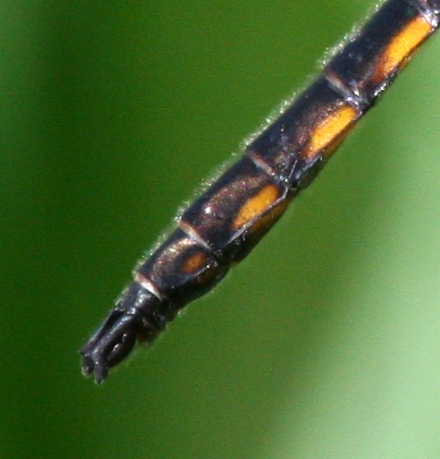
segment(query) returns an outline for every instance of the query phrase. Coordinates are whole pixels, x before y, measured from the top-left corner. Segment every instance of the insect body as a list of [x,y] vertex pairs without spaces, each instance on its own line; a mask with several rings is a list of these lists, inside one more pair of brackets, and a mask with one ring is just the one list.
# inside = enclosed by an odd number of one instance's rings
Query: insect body
[[282,215],[293,198],[310,184],[332,154],[361,117],[369,110],[407,62],[412,53],[437,29],[440,18],[440,0],[388,0],[370,19],[327,63],[318,77],[279,117],[248,144],[242,157],[224,173],[177,218],[177,227],[159,247],[135,269],[133,282],[121,296],[103,324],[80,351],[83,357],[83,371],[86,376],[93,375],[99,384],[106,378],[109,368],[117,364],[128,355],[137,341],[150,343],[187,303],[206,293],[224,277],[230,268],[244,258]]

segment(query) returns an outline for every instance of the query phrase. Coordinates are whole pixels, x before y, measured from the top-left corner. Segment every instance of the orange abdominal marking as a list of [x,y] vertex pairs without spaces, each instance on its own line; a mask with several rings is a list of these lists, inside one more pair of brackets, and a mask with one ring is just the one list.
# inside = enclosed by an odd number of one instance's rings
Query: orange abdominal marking
[[274,204],[280,195],[280,191],[276,185],[272,184],[266,186],[255,195],[248,199],[242,207],[233,222],[232,227],[235,230],[242,227],[260,215]]
[[328,146],[340,135],[349,128],[351,124],[355,122],[358,116],[356,111],[351,105],[344,105],[332,113],[320,123],[312,134],[309,142],[303,152],[301,157],[308,158],[312,158]]
[[290,202],[290,197],[288,197],[276,205],[269,211],[256,221],[249,230],[249,234],[251,235],[266,231],[273,226],[274,223],[280,218],[287,208]]
[[408,23],[404,29],[400,31],[388,45],[380,57],[374,76],[374,81],[380,81],[386,78],[402,65],[404,60],[411,55],[411,54],[432,32],[433,27],[422,16],[418,16]]
[[187,273],[193,273],[197,271],[202,267],[203,267],[206,260],[206,257],[204,253],[200,252],[196,253],[190,257],[183,263],[182,270]]

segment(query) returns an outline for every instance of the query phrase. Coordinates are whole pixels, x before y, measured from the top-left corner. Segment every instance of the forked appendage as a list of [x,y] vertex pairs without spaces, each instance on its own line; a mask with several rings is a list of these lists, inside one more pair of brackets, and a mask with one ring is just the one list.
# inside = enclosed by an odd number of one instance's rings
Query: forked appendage
[[88,377],[94,374],[96,382],[99,384],[105,380],[107,376],[109,368],[115,365],[125,358],[132,350],[136,341],[137,331],[137,326],[136,322],[139,320],[135,310],[131,314],[126,312],[114,309],[102,325],[83,348],[79,352],[83,357],[82,370],[84,375]]
[[79,351],[83,358],[82,365],[82,371],[85,376],[94,376],[96,383],[100,384],[106,379],[109,369],[117,364],[127,357],[132,350],[137,340],[150,343],[165,326],[166,321],[164,317],[159,315],[157,299],[137,284],[133,283],[122,296],[115,307],[110,313],[102,325]]

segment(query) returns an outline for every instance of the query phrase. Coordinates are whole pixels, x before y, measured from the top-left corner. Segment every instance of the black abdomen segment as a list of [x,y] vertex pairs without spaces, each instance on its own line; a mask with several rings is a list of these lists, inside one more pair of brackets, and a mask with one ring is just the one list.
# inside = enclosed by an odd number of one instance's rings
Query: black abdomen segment
[[376,100],[391,83],[416,49],[437,29],[440,13],[440,0],[389,0],[376,13],[332,58],[312,85],[307,89],[271,124],[248,145],[242,157],[224,173],[191,205],[177,218],[177,228],[147,259],[142,261],[135,270],[133,282],[122,295],[104,323],[80,351],[83,357],[83,371],[86,376],[94,375],[98,384],[105,379],[109,368],[117,364],[129,354],[136,341],[151,342],[187,303],[206,293],[226,275],[230,267],[242,260],[282,215],[291,199],[308,186],[357,121],[372,107]]

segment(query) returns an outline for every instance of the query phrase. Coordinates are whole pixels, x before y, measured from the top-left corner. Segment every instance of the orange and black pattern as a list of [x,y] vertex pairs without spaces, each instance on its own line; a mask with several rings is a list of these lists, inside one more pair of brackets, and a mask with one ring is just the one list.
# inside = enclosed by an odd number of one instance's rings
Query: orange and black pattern
[[177,219],[177,227],[151,256],[139,264],[135,270],[133,282],[121,296],[103,324],[80,351],[83,357],[82,369],[86,376],[93,376],[98,384],[106,378],[109,368],[117,364],[129,354],[137,341],[150,343],[166,326],[186,304],[209,291],[225,276],[229,269],[244,258],[282,215],[291,200],[311,183],[328,159],[363,115],[369,110],[406,64],[413,53],[437,29],[440,18],[440,0],[387,0],[370,19],[327,63],[318,77],[283,113],[247,146],[242,157],[222,175],[193,203]]

